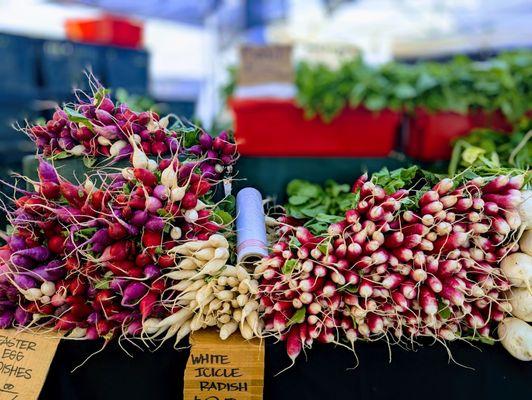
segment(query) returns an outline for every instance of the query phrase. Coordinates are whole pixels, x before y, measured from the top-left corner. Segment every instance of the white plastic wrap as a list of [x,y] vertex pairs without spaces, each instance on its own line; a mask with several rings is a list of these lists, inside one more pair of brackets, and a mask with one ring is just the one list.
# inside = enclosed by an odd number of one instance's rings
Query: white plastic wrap
[[237,262],[251,262],[264,257],[268,255],[266,233],[265,218],[262,201],[262,197],[260,192],[254,188],[248,187],[239,191],[236,198],[236,206],[237,216],[236,220],[237,238]]

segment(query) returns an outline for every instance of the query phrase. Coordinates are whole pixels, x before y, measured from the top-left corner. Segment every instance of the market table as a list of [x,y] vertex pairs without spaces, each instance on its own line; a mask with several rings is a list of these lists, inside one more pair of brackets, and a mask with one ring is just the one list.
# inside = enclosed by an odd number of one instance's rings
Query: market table
[[[356,346],[359,363],[358,368],[352,353],[346,349],[329,345],[317,345],[307,353],[307,361],[302,354],[293,367],[276,376],[278,372],[291,364],[282,345],[268,342],[266,349],[266,365],[264,400],[303,399],[409,399],[422,397],[433,400],[468,399],[530,398],[532,394],[532,369],[529,364],[513,359],[501,345],[480,345],[478,349],[467,343],[454,343],[449,346],[455,359],[466,368],[449,361],[447,352],[442,345],[425,346],[416,352],[408,352],[392,346],[392,361],[389,363],[389,350],[385,343],[361,343]],[[134,357],[130,357],[114,342],[110,343],[103,352],[93,355],[82,367],[71,373],[72,369],[81,363],[90,355],[101,348],[103,342],[62,341],[39,399],[44,400],[101,400],[182,399],[184,370],[189,350],[173,350],[171,342],[154,352],[135,350],[131,344],[124,344]]]
[[[290,365],[283,343],[267,342],[264,396],[265,400],[300,399],[410,399],[422,396],[431,399],[463,399],[470,398],[495,399],[503,397],[532,397],[532,369],[528,364],[512,358],[501,345],[479,345],[477,349],[468,343],[451,343],[450,348],[455,360],[464,366],[449,361],[448,353],[442,345],[426,346],[411,353],[393,346],[391,364],[388,346],[384,343],[359,343],[356,347],[360,365],[355,369],[356,361],[352,353],[341,347],[317,345],[307,353],[307,361],[303,354],[293,367],[277,376],[278,372]],[[128,356],[116,342],[110,342],[102,352],[93,355],[80,369],[70,372],[91,355],[101,349],[103,342],[63,341],[60,345],[41,395],[40,400],[182,399],[184,369],[188,356],[188,349],[174,350],[169,342],[156,352],[141,351],[126,343],[125,347],[134,357]],[[393,157],[380,159],[320,158],[287,158],[243,157],[239,163],[239,178],[246,178],[236,183],[236,187],[255,186],[266,195],[277,195],[279,201],[283,201],[285,185],[292,179],[297,178],[321,182],[329,178],[342,182],[352,182],[364,169],[373,172],[385,166],[391,169],[409,164],[407,160]],[[62,172],[67,175],[84,170],[79,160],[77,165],[65,166]],[[35,171],[34,160],[26,160],[26,172]]]

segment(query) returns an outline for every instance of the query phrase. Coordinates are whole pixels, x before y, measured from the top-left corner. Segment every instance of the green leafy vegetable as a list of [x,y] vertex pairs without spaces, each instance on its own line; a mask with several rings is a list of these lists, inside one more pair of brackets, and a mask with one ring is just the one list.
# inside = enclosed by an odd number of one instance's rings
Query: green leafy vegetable
[[293,259],[289,259],[288,261],[287,259],[282,268],[282,273],[286,275],[287,275],[291,274],[297,265],[297,260]]
[[461,138],[455,141],[452,156],[449,165],[449,175],[453,176],[468,169],[481,175],[511,172],[512,169],[519,173],[530,168],[530,163],[532,159],[532,120],[524,119],[512,134],[508,134],[488,129],[477,129],[473,131],[467,136]]
[[[419,107],[432,111],[452,111],[464,114],[479,109],[490,111],[499,110],[511,121],[516,121],[528,111],[532,102],[532,51],[528,50],[506,52],[483,62],[474,61],[464,56],[458,56],[447,62],[420,62],[413,64],[393,62],[377,67],[369,66],[359,57],[343,62],[339,67],[334,69],[322,64],[299,63],[296,71],[297,103],[304,109],[306,117],[311,118],[317,116],[328,122],[340,114],[344,108],[362,106],[373,111],[386,109],[411,111]],[[236,87],[236,70],[233,66],[230,71],[230,81],[224,88],[224,96],[231,96]]]
[[297,179],[290,182],[287,187],[288,203],[285,207],[288,215],[298,219],[308,219],[307,227],[316,234],[324,233],[330,223],[337,222],[341,220],[347,210],[354,207],[358,200],[359,195],[350,192],[350,186],[346,184],[339,184],[331,180],[326,181],[323,186],[306,181]]

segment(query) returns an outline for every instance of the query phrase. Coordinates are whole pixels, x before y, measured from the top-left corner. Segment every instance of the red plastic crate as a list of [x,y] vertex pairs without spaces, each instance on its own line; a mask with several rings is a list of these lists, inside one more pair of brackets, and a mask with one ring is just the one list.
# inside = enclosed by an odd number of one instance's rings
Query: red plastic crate
[[439,112],[431,113],[419,108],[409,119],[408,130],[408,137],[405,151],[408,156],[425,161],[444,160],[450,158],[453,140],[458,137],[467,135],[472,129],[476,128],[485,127],[508,132],[512,130],[512,127],[500,112],[486,112],[481,110],[477,110],[465,115],[452,112]]
[[130,48],[138,48],[142,46],[142,38],[143,28],[142,24],[123,19],[110,16],[106,16],[98,19],[75,19],[67,20],[65,24],[66,34],[70,40],[88,43],[118,46]]
[[290,100],[266,99],[232,99],[230,103],[235,119],[235,135],[239,148],[239,152],[244,155],[261,156],[334,156],[380,157],[388,155],[393,148],[400,120],[400,114],[389,110],[378,112],[372,112],[362,108],[346,109],[329,123],[325,123],[318,118],[305,119],[303,110],[299,108]]

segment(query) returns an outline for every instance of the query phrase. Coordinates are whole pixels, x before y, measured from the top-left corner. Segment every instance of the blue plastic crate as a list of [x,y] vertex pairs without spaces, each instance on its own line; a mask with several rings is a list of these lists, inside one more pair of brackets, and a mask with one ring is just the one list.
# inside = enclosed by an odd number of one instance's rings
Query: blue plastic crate
[[131,94],[146,94],[148,90],[148,68],[149,56],[147,52],[142,50],[136,50],[117,48],[108,48],[107,52],[105,72],[106,82],[111,89],[123,88]]
[[85,75],[85,71],[91,70],[94,76],[104,83],[103,74],[103,69],[105,54],[105,47],[85,44],[76,43],[68,41],[55,41],[49,40],[43,42],[41,49],[41,71],[43,86],[46,91],[51,92],[68,93],[74,88],[79,88],[86,91],[89,88],[87,79]]
[[36,63],[37,57],[37,49],[41,41],[36,39],[29,38],[21,36],[0,33],[0,92],[13,92],[22,93],[34,90],[37,86],[37,67]]

